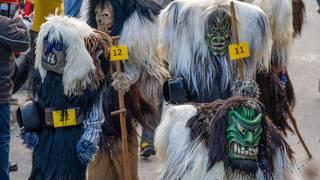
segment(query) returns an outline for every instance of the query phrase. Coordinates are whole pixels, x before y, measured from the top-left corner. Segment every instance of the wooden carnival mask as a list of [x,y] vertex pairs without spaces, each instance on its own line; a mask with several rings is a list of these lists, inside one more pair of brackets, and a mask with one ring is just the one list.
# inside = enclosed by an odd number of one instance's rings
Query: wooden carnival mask
[[43,40],[43,45],[42,62],[41,62],[43,67],[48,70],[59,74],[63,74],[64,68],[66,65],[66,51],[67,47],[66,46],[61,39],[56,40],[52,41],[49,41],[48,36]]
[[207,41],[209,51],[210,51],[211,55],[215,55],[222,56],[226,55],[229,43],[230,43],[231,39],[231,33],[232,35],[231,28],[231,20],[229,16],[225,11],[221,9],[218,9],[212,13],[209,18],[207,24],[206,33],[205,37]]
[[99,30],[107,33],[110,35],[112,32],[112,27],[113,23],[114,15],[113,9],[111,4],[110,1],[108,1],[103,4],[101,2],[100,4],[96,6],[95,11],[96,16],[97,28]]
[[245,107],[241,107],[232,110],[228,112],[227,121],[227,127],[226,131],[227,139],[229,146],[229,157],[232,159],[237,159],[256,160],[258,159],[259,143],[262,130],[261,126],[262,114],[251,108]]

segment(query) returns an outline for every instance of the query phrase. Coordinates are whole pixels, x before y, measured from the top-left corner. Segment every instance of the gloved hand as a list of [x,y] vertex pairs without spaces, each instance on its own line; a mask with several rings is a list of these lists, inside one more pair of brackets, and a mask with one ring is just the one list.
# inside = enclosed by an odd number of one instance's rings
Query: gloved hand
[[20,136],[23,141],[23,143],[26,147],[27,148],[31,150],[32,150],[37,146],[39,142],[39,138],[37,133],[35,132],[26,132],[22,127],[20,130]]
[[82,164],[86,166],[91,160],[94,160],[96,154],[98,150],[98,149],[97,145],[87,140],[80,140],[77,144],[76,148],[77,152],[78,159],[79,159]]
[[240,96],[252,98],[258,99],[261,93],[258,84],[253,80],[246,79],[242,80],[237,80],[234,82],[233,83],[231,89],[232,96]]
[[130,90],[130,80],[127,74],[126,74],[122,72],[120,73],[115,73],[112,75],[113,79],[112,85],[114,89],[118,91],[123,95]]

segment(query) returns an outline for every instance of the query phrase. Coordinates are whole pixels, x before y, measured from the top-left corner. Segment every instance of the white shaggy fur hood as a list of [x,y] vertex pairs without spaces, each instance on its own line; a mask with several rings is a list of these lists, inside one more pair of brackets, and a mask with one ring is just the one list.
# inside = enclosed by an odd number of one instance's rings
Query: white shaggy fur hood
[[73,95],[79,95],[82,91],[90,86],[91,82],[89,75],[97,70],[93,62],[93,60],[86,48],[84,41],[84,38],[92,33],[93,29],[89,27],[86,23],[70,17],[54,15],[50,15],[52,16],[47,17],[47,21],[42,25],[37,39],[35,68],[39,70],[39,71],[43,81],[46,76],[47,70],[42,67],[41,62],[43,50],[43,39],[48,35],[50,43],[56,39],[59,40],[62,38],[63,44],[67,47],[66,58],[67,63],[64,69],[63,76],[64,94],[68,96]]

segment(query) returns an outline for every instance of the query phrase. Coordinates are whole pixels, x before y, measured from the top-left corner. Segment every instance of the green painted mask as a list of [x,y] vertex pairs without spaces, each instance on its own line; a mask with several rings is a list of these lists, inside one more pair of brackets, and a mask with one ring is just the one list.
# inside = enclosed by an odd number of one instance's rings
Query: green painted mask
[[231,33],[232,35],[231,28],[231,20],[229,16],[225,11],[217,9],[209,18],[207,28],[206,36],[205,36],[207,41],[209,50],[212,56],[213,55],[224,56],[227,52],[228,46],[231,40]]
[[258,147],[262,131],[261,122],[262,118],[262,114],[251,108],[245,107],[241,107],[232,110],[228,112],[228,116],[227,123],[228,126],[226,131],[227,139],[229,146],[229,157],[234,159],[257,160],[259,151]]

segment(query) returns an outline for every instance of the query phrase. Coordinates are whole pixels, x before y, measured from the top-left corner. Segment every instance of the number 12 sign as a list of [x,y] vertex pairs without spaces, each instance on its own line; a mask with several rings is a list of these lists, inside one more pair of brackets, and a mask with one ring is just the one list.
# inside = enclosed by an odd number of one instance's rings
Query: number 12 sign
[[110,60],[113,61],[128,60],[128,47],[123,45],[119,46],[112,46],[110,49]]
[[229,45],[229,52],[230,58],[231,60],[235,60],[245,58],[250,56],[250,53],[249,46],[248,42],[242,42],[238,44],[233,44]]

